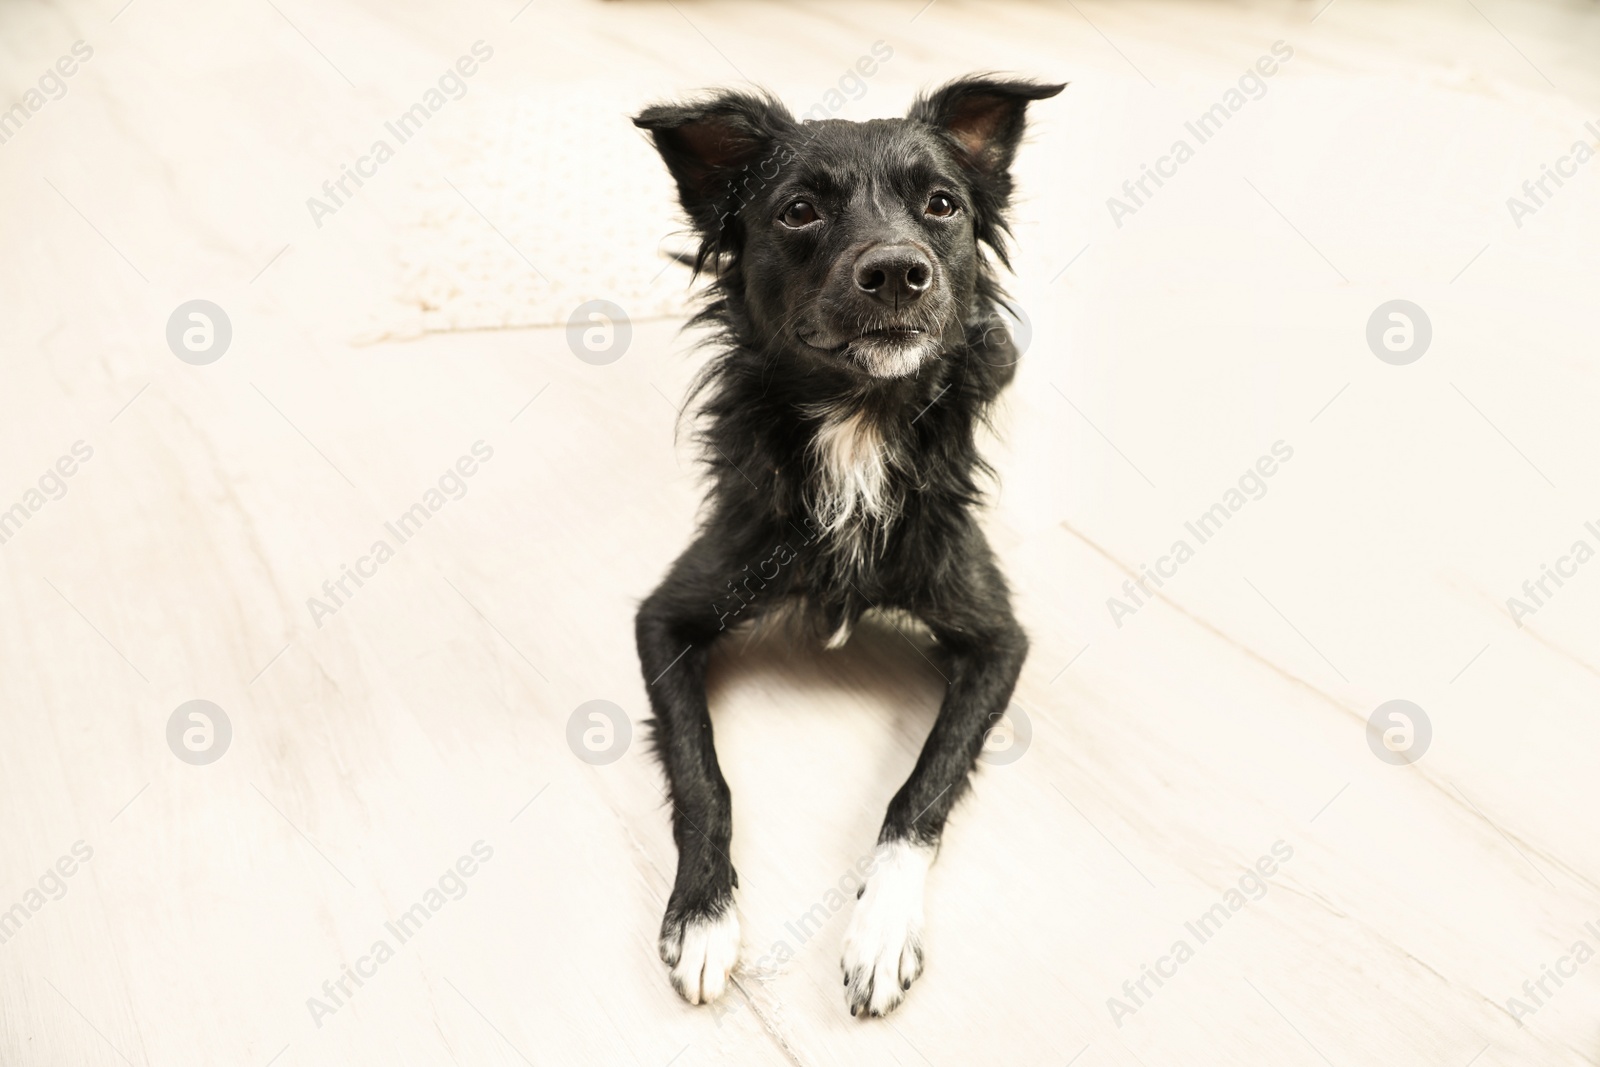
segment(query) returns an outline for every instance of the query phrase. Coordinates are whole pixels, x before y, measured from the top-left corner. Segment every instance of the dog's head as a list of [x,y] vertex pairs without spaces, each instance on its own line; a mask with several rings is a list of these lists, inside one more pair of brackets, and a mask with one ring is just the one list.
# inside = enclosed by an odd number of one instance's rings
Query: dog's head
[[984,269],[981,243],[1005,261],[1003,239],[1012,184],[1009,169],[1022,136],[1027,102],[1055,96],[1064,86],[980,76],[955,81],[916,101],[906,118],[857,123],[830,119],[800,123],[773,98],[728,91],[698,103],[652,106],[633,120],[649,132],[678,185],[680,199],[702,240],[698,266],[713,261],[719,270],[724,317],[742,343],[766,351],[831,361],[877,379],[913,375],[926,361],[963,342]]

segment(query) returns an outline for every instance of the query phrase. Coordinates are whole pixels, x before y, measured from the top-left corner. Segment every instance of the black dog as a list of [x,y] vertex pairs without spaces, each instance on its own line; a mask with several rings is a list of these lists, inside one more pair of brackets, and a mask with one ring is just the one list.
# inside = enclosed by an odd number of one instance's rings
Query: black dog
[[650,107],[633,121],[650,132],[701,240],[696,269],[715,268],[709,303],[693,321],[715,330],[718,351],[695,385],[712,482],[701,532],[638,612],[635,635],[654,717],[654,743],[668,778],[679,865],[660,936],[660,952],[678,992],[693,1004],[720,996],[739,952],[729,793],[714,750],[704,682],[710,646],[729,627],[785,605],[801,607],[816,634],[837,648],[868,608],[899,610],[923,621],[942,649],[948,692],[913,772],[891,801],[844,943],[843,967],[851,1013],[892,1011],[922,969],[922,885],[950,809],[964,791],[988,730],[1005,713],[1028,643],[1010,608],[1008,589],[975,518],[985,464],[975,447],[976,426],[1013,374],[1018,354],[997,316],[1002,295],[989,256],[1005,265],[1010,166],[1023,132],[1027,103],[1056,95],[1064,86],[973,76],[917,100],[905,120],[798,122],[773,98],[728,92],[698,103]]

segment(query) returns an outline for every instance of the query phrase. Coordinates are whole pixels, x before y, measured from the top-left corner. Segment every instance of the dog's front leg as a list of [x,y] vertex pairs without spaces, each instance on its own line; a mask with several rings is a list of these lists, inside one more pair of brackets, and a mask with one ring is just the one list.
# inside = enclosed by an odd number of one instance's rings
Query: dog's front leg
[[923,886],[951,808],[965,790],[988,731],[1004,714],[1026,655],[1027,639],[1011,612],[1003,579],[983,546],[976,551],[962,589],[948,591],[939,600],[958,607],[921,613],[947,653],[948,686],[939,714],[911,775],[890,803],[875,852],[874,865],[860,894],[844,939],[842,961],[847,1000],[853,1014],[883,1015],[897,1007],[923,968]]
[[659,948],[675,989],[692,1004],[708,1003],[723,993],[739,952],[739,926],[732,895],[738,881],[728,852],[731,839],[731,796],[716,757],[705,689],[705,675],[711,644],[729,623],[756,610],[726,588],[733,569],[714,538],[702,537],[677,560],[668,576],[641,607],[636,619],[637,645],[653,715],[653,741],[666,775],[679,866],[661,929]]

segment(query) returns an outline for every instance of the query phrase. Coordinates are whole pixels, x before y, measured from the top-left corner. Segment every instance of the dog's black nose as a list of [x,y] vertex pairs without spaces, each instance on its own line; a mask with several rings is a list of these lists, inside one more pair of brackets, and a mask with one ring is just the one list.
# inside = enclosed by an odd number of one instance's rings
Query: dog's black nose
[[930,288],[933,280],[933,267],[926,255],[912,244],[878,245],[867,250],[857,260],[854,273],[855,283],[859,290],[882,301],[898,305],[917,299]]

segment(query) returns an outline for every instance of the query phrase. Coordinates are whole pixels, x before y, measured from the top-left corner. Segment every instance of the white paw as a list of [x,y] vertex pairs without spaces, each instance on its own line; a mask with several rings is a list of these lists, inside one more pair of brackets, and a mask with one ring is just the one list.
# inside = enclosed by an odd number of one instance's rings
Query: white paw
[[740,928],[735,910],[731,905],[723,914],[711,918],[690,920],[664,932],[660,946],[661,956],[670,968],[670,979],[677,992],[692,1005],[709,1003],[725,993],[731,971],[738,959],[740,944]]
[[846,997],[853,1014],[885,1015],[897,1007],[923,968],[922,935],[924,884],[934,850],[902,842],[880,845],[875,854],[875,866],[856,905],[844,938],[842,960]]

